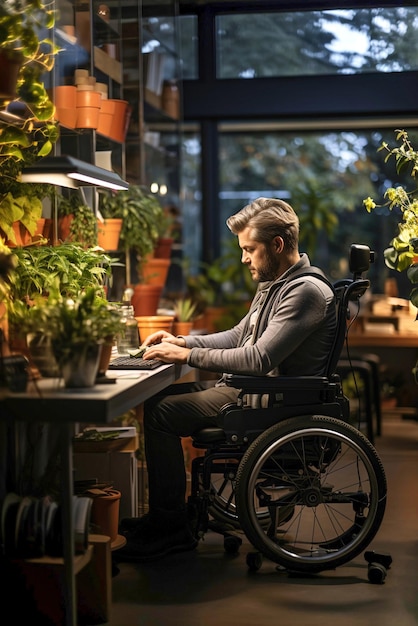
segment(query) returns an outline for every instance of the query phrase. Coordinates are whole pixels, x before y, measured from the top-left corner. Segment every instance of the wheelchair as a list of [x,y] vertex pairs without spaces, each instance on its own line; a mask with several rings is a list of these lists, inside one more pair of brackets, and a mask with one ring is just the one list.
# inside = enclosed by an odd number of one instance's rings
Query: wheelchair
[[[242,531],[256,551],[247,553],[247,565],[251,571],[259,569],[264,556],[289,572],[312,574],[338,567],[353,559],[366,549],[378,531],[383,519],[386,503],[387,489],[384,468],[375,448],[359,430],[349,423],[349,401],[344,395],[339,377],[335,372],[353,316],[353,302],[358,304],[371,282],[363,276],[374,259],[374,254],[367,245],[351,244],[349,258],[351,278],[341,280],[334,284],[337,308],[336,332],[324,376],[274,377],[228,376],[227,384],[241,390],[238,402],[222,407],[223,427],[204,428],[192,437],[194,447],[204,450],[204,454],[193,459],[191,474],[191,491],[188,501],[189,515],[196,538],[201,540],[209,529],[223,534],[225,552],[234,553],[239,551]],[[246,394],[268,395],[268,407],[254,408],[245,405]]]

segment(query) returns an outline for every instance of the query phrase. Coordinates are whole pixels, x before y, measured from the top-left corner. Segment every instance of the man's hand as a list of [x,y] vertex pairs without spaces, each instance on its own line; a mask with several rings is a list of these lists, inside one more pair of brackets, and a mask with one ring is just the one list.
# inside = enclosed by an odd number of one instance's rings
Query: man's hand
[[162,330],[151,334],[151,335],[146,338],[142,345],[148,347],[155,344],[159,344],[162,342],[169,342],[176,345],[180,346],[184,346],[185,342],[183,338],[176,337],[166,331]]
[[184,347],[186,342],[183,338],[177,337],[163,330],[151,334],[141,345],[146,346],[146,350],[143,355],[143,359],[158,359],[165,363],[178,363],[183,364],[187,362],[187,359],[190,349]]
[[[153,359],[158,359],[165,363],[174,363],[183,364],[187,363],[187,360],[190,349],[178,345],[171,341],[171,338],[177,341],[176,337],[170,336],[172,337],[164,337],[163,341],[160,343],[150,345],[146,350],[143,356],[144,360]],[[183,339],[179,340],[183,343]]]

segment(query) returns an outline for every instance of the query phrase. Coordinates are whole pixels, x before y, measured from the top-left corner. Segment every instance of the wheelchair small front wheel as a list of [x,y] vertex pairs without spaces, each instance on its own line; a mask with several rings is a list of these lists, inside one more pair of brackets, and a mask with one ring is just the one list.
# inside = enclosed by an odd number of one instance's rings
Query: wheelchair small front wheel
[[[268,558],[291,571],[312,573],[335,568],[353,559],[369,545],[381,525],[386,503],[386,480],[383,466],[374,447],[357,429],[335,418],[317,415],[307,415],[288,419],[271,427],[259,436],[247,449],[237,471],[235,496],[238,515],[243,530],[252,545]],[[268,515],[269,524],[260,524],[260,519],[265,520]]]

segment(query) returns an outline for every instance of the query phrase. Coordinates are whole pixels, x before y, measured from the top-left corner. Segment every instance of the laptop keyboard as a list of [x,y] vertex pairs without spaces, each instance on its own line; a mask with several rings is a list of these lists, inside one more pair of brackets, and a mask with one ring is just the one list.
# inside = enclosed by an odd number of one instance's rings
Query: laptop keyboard
[[152,370],[164,364],[162,361],[157,359],[153,359],[145,360],[142,358],[127,356],[120,356],[113,359],[109,364],[108,369],[113,370],[117,369],[130,370]]

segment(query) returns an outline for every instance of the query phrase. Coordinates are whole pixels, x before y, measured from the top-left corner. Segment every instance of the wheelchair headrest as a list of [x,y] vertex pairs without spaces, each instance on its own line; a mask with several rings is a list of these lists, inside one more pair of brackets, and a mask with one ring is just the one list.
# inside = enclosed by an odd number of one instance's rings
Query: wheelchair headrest
[[353,274],[353,279],[356,280],[361,277],[364,272],[368,271],[370,264],[374,262],[374,251],[371,251],[367,245],[359,244],[352,244],[350,248],[349,259],[349,266],[350,270]]

